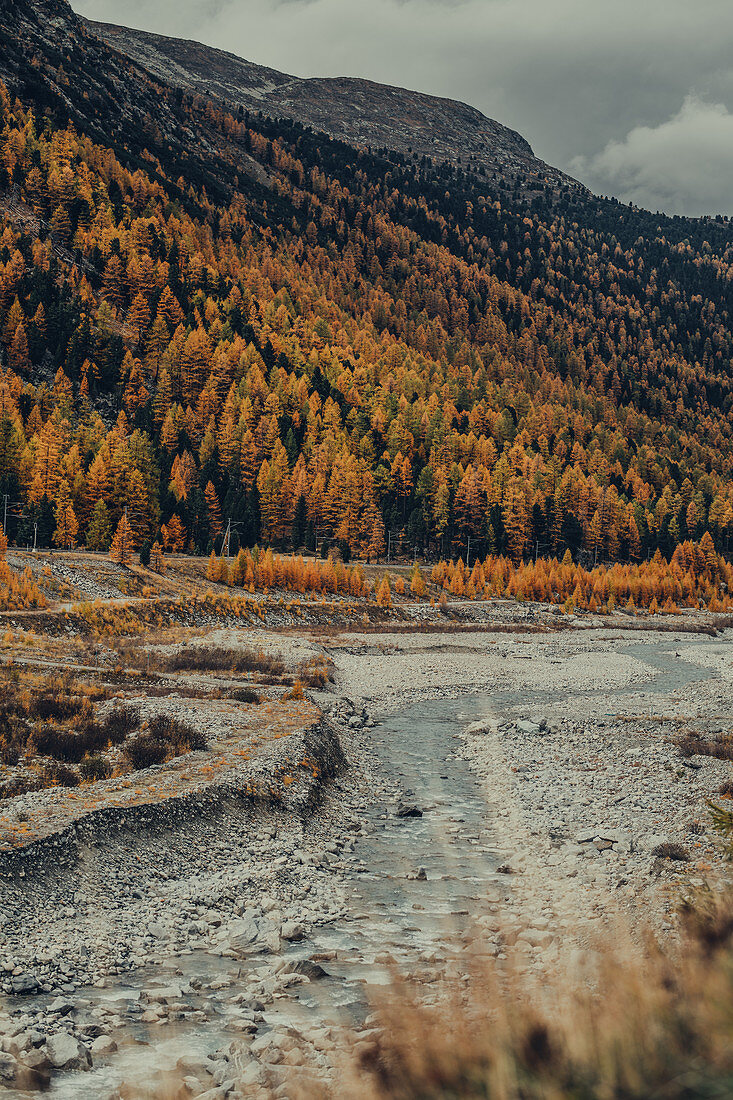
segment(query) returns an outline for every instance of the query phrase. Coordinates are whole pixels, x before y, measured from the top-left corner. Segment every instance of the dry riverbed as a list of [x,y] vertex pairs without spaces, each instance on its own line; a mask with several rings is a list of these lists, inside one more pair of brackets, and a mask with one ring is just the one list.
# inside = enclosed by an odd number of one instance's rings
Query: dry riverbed
[[[673,946],[680,895],[726,874],[705,803],[732,774],[731,762],[681,753],[677,743],[692,732],[707,738],[730,728],[733,658],[729,637],[600,629],[536,635],[461,633],[307,636],[231,630],[227,642],[281,655],[288,666],[316,655],[333,659],[337,680],[330,690],[311,693],[323,713],[323,765],[310,797],[258,804],[241,799],[231,784],[200,788],[169,817],[125,821],[123,829],[78,828],[72,846],[46,858],[42,872],[9,865],[2,887],[3,943],[0,953],[8,995],[0,1022],[0,1073],[17,1088],[55,1074],[57,1096],[112,1097],[123,1078],[142,1095],[154,1069],[186,1078],[188,1094],[285,1096],[291,1074],[326,1091],[343,1042],[337,1016],[344,1010],[368,1048],[372,1022],[367,1009],[354,1009],[353,990],[394,959],[435,995],[435,979],[462,977],[467,918],[482,938],[481,952],[540,975],[561,961],[583,967],[621,926],[635,935],[646,923]],[[403,883],[391,925],[392,895],[378,892],[397,880]],[[440,898],[429,882],[434,873],[442,880]],[[343,769],[334,732],[350,764]],[[455,797],[464,774],[465,799]]]

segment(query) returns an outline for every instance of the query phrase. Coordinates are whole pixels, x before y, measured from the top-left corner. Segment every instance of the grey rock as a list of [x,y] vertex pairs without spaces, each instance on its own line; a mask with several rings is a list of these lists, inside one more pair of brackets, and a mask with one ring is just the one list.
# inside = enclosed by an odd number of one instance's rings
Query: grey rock
[[181,1072],[187,1076],[192,1076],[200,1079],[211,1075],[213,1067],[213,1063],[207,1063],[200,1058],[193,1055],[180,1057],[176,1063],[176,1068]]
[[51,1064],[45,1051],[34,1049],[24,1055],[23,1060],[25,1066],[42,1074],[48,1074],[51,1068]]
[[423,816],[423,810],[414,804],[400,802],[397,807],[395,814],[398,818],[418,818]]
[[228,926],[225,944],[230,949],[236,953],[243,952],[253,944],[258,938],[259,932],[257,923],[251,914],[246,914]]
[[113,1053],[118,1049],[117,1044],[110,1036],[102,1035],[95,1039],[91,1046],[91,1052],[93,1056],[105,1056]]
[[4,1052],[0,1052],[0,1081],[11,1082],[15,1080],[18,1068],[18,1063],[15,1057],[11,1054]]
[[46,1054],[52,1066],[59,1069],[64,1068],[72,1069],[79,1068],[88,1069],[91,1065],[91,1058],[87,1050],[76,1038],[65,1031],[61,1031],[50,1037],[46,1045]]
[[284,973],[300,974],[306,977],[311,981],[321,980],[329,976],[326,970],[318,964],[309,959],[302,959],[286,964],[282,971]]
[[180,1002],[183,997],[187,996],[190,992],[190,988],[179,985],[172,985],[164,987],[143,990],[140,995],[140,999],[152,1003],[156,1003],[167,1004]]
[[27,971],[12,978],[11,981],[12,992],[15,994],[27,994],[36,992],[40,989],[41,984],[35,973],[31,971]]
[[281,934],[282,938],[291,942],[299,940],[304,937],[305,931],[302,925],[295,921],[285,921],[281,927]]
[[274,954],[279,952],[281,945],[280,933],[277,929],[273,929],[265,934],[261,942],[261,945],[264,950]]
[[584,844],[592,842],[599,834],[596,828],[581,830],[576,836],[576,842],[579,844]]

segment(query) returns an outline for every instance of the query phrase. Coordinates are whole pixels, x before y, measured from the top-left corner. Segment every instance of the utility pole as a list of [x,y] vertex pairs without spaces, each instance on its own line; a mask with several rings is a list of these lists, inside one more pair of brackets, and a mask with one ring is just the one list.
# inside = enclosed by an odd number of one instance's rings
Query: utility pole
[[8,494],[4,494],[4,510],[3,529],[3,533],[7,534],[7,517],[8,501],[9,499]]
[[228,561],[229,558],[230,539],[231,525],[231,520],[229,517],[228,521],[223,543],[222,548],[222,556],[226,555]]
[[390,560],[391,548],[391,531],[389,530],[387,531],[388,539],[388,544],[387,563],[389,564]]
[[37,522],[34,522],[34,534],[33,553],[37,552],[36,551],[37,539],[37,526],[38,526]]
[[467,537],[468,538],[467,549],[467,569],[470,569],[470,544],[471,538],[469,533]]

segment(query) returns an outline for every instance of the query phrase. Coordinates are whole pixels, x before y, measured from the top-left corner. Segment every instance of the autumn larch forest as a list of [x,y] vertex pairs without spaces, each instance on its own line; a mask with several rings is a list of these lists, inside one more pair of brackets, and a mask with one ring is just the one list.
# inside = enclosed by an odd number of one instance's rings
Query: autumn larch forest
[[[383,559],[388,531],[394,552],[466,563],[459,571],[464,591],[477,558],[488,564],[472,585],[482,591],[526,565],[522,592],[552,598],[551,568],[617,569],[632,577],[664,575],[706,572],[709,599],[724,594],[733,517],[730,442],[733,248],[728,220],[669,218],[594,197],[570,181],[491,177],[482,169],[346,145],[288,120],[254,116],[238,106],[169,90],[157,91],[178,132],[209,135],[218,150],[214,169],[180,162],[153,114],[144,114],[135,136],[111,125],[108,145],[68,98],[63,56],[36,56],[30,46],[17,66],[17,87],[0,86],[0,494],[9,500],[6,534],[11,543],[108,551],[116,535],[134,549],[219,555],[228,529],[227,554],[262,545],[284,554],[339,544],[344,558]],[[682,582],[656,594],[653,581],[643,602],[687,597]],[[445,565],[436,580],[460,589]]]

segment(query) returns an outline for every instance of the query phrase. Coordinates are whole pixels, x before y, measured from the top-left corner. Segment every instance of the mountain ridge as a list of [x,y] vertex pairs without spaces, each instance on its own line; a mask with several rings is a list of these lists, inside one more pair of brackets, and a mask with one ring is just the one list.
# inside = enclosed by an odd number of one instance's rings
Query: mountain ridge
[[355,77],[296,77],[198,42],[86,19],[86,25],[96,35],[160,79],[191,92],[214,95],[226,102],[274,116],[283,115],[358,147],[384,147],[404,155],[468,163],[488,173],[497,173],[513,181],[525,175],[528,188],[549,184],[553,189],[565,184],[582,185],[539,159],[523,136],[464,102]]

